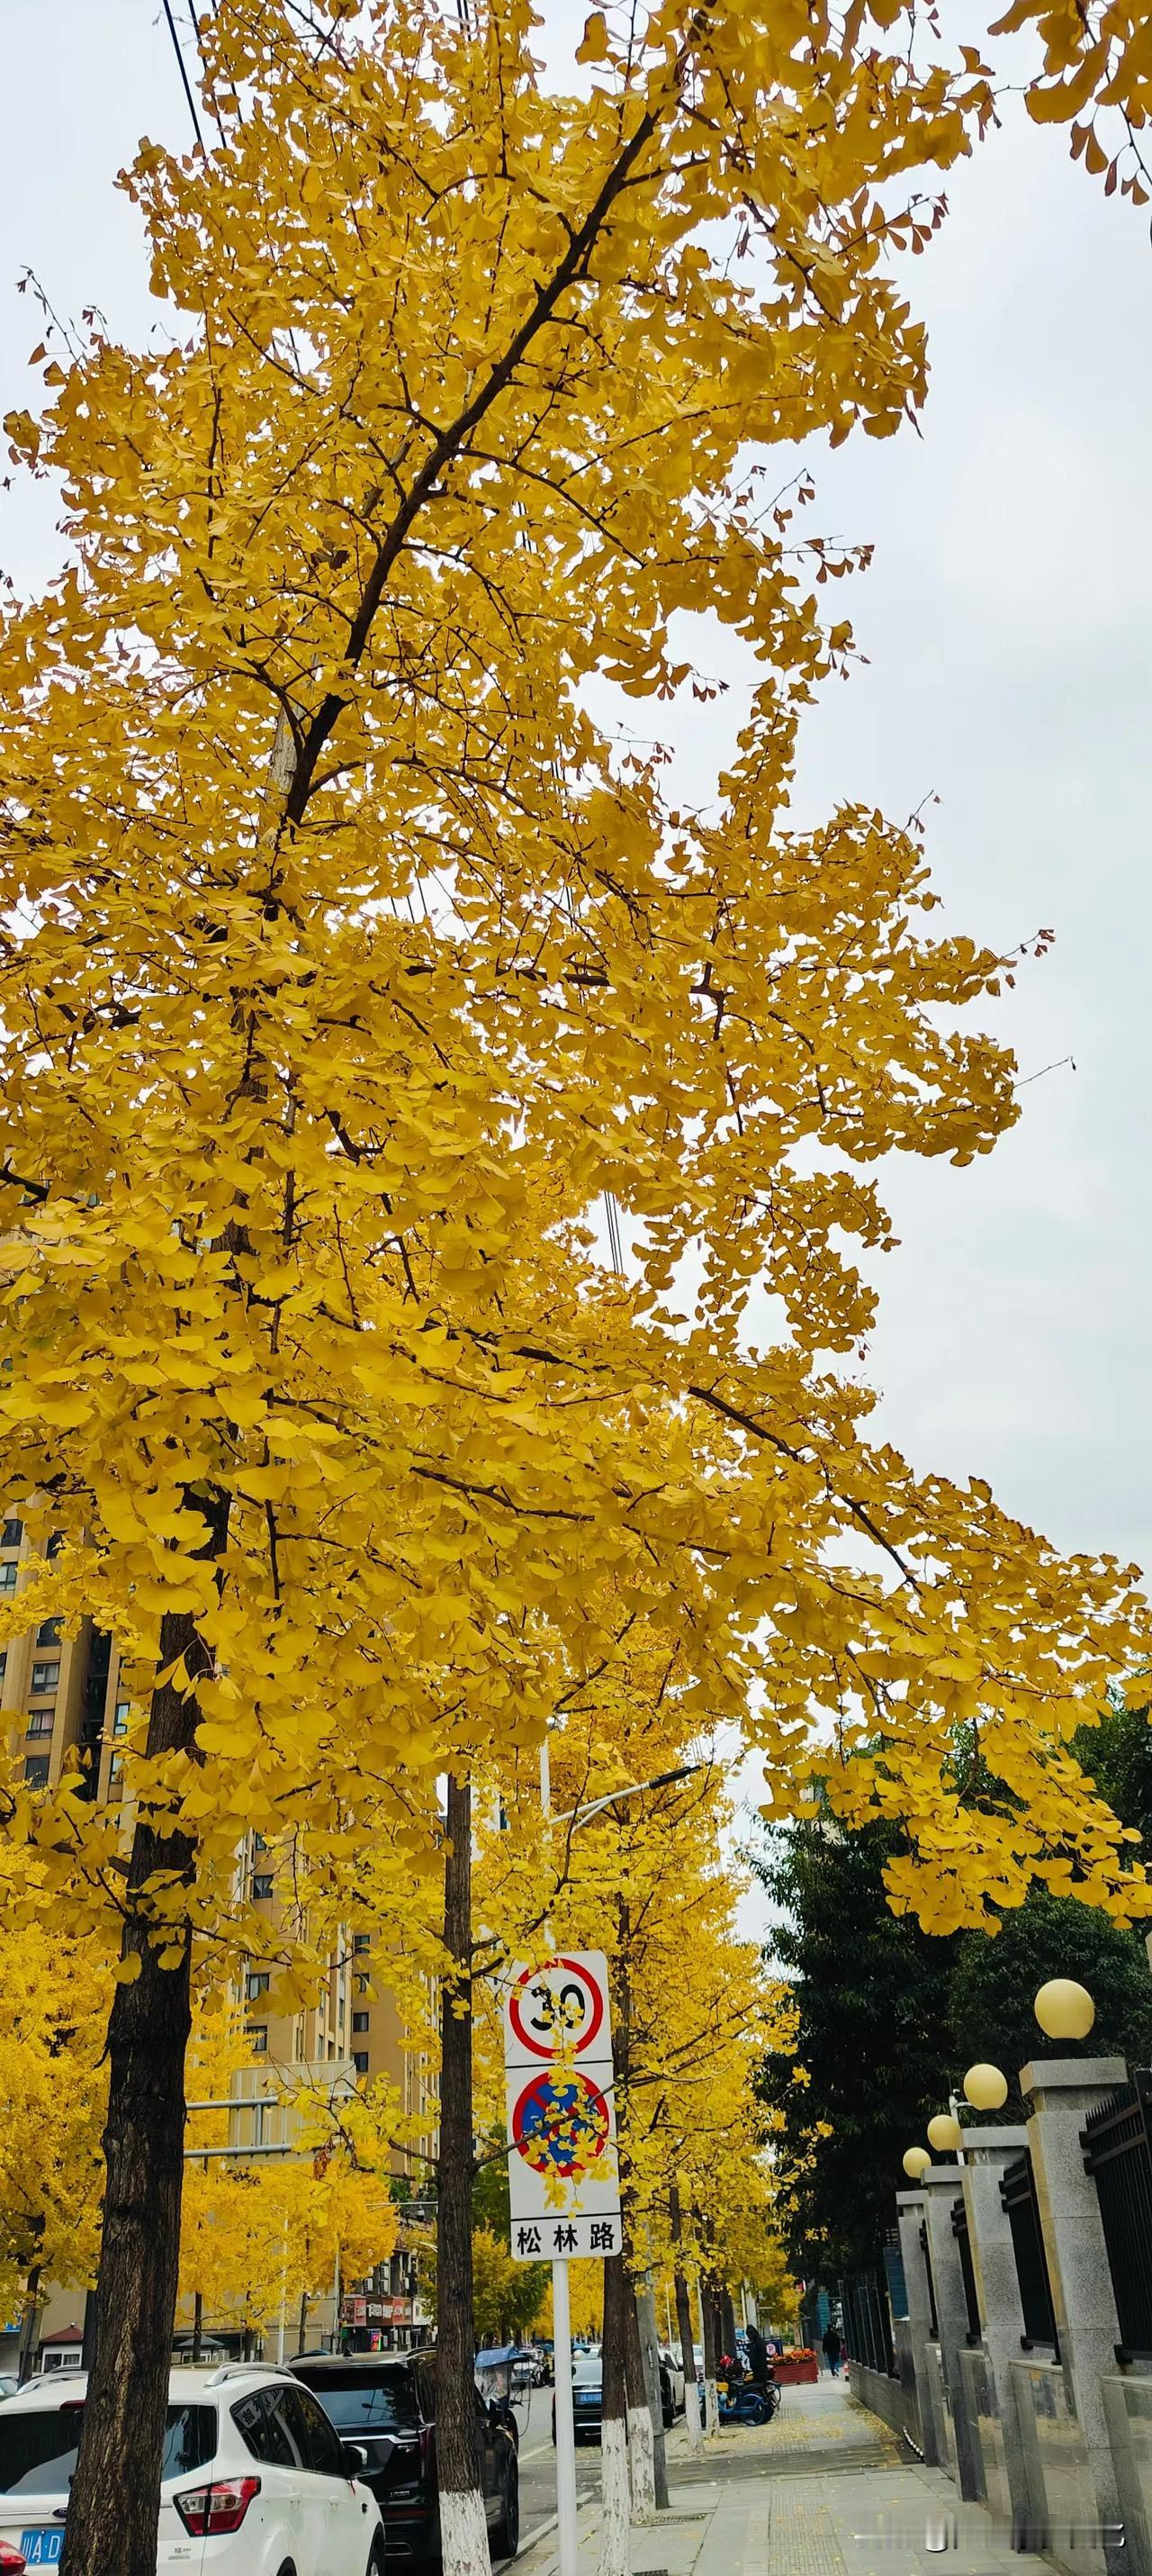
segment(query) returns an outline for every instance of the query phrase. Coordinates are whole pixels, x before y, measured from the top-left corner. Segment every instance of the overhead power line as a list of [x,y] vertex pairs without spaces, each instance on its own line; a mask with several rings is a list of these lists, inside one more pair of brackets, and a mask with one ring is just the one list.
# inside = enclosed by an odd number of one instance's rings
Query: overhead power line
[[192,121],[198,145],[202,154],[206,151],[193,90],[188,75],[187,67],[179,40],[170,0],[162,0],[164,14],[179,68],[181,80]]

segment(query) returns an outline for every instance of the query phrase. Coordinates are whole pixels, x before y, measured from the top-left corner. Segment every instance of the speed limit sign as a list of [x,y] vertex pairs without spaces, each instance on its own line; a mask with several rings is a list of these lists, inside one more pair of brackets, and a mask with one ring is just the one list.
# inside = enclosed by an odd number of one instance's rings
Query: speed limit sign
[[508,2068],[546,2065],[557,2058],[611,2060],[607,1960],[601,1952],[577,1952],[555,1956],[536,1966],[515,1966],[505,1991],[504,2012],[505,2063]]

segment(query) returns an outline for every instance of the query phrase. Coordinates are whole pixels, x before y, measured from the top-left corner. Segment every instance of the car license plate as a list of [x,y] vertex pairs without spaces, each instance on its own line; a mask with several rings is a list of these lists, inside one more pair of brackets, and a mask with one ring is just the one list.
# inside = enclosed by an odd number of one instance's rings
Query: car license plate
[[63,2525],[50,2528],[28,2529],[21,2534],[20,2550],[29,2567],[56,2565],[60,2561],[64,2537]]

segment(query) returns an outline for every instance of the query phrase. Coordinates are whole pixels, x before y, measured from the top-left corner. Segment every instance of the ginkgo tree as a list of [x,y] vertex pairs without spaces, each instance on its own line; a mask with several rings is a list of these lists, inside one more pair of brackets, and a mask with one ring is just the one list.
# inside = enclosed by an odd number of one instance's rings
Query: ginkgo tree
[[[0,2094],[5,2108],[0,2130],[0,2295],[6,2315],[22,2314],[24,2346],[31,2349],[36,2308],[50,2285],[89,2287],[95,2277],[99,2247],[102,2170],[101,2141],[105,2095],[103,2061],[111,1988],[109,1963],[97,1944],[51,1925],[41,1911],[24,1925],[19,1938],[0,1938]],[[0,1904],[8,1908],[15,1897],[39,1905],[38,1873],[24,1853],[0,1848]]]
[[[207,150],[184,158],[148,142],[129,176],[168,333],[133,353],[96,321],[70,362],[45,345],[45,408],[8,417],[12,458],[62,492],[65,567],[43,596],[7,610],[0,646],[5,1365],[0,1390],[8,1487],[41,1551],[20,1617],[90,1614],[117,1636],[144,1719],[123,1758],[131,1847],[70,1774],[49,1800],[13,1793],[8,1828],[37,1848],[45,1898],[114,1957],[100,2341],[67,2523],[64,2576],[151,2576],[179,2232],[185,2060],[195,1959],[251,1956],[266,1935],[236,1892],[236,1843],[253,1826],[320,1870],[386,1800],[422,1847],[430,1783],[539,1735],[655,1608],[676,1646],[686,1707],[751,1727],[786,1809],[816,1712],[839,1757],[829,1797],[907,1821],[902,1900],[960,1921],[1053,1871],[1105,1906],[1146,1901],[1065,1745],[1073,1723],[1149,1640],[1130,1569],[1057,1553],[997,1509],[986,1487],[918,1476],[872,1432],[855,1357],[875,1306],[854,1259],[890,1240],[866,1166],[891,1149],[972,1158],[1014,1118],[1011,1058],[961,1018],[1001,989],[1015,962],[938,932],[917,837],[851,805],[810,834],[787,822],[796,721],[851,637],[821,606],[836,559],[771,501],[762,451],[806,437],[891,434],[924,397],[925,349],[893,256],[932,232],[942,178],[992,116],[980,58],[886,2],[859,16],[754,0],[662,0],[642,19],[592,14],[577,89],[547,81],[524,0],[477,0],[457,16],[422,0],[222,0],[200,23]],[[661,747],[621,741],[614,710],[638,697],[679,726],[693,709],[692,619],[716,619],[747,647],[754,684],[709,802],[669,796]],[[467,2278],[443,2329],[438,2455],[447,2564],[487,2564],[472,2440]],[[978,1713],[991,1796],[961,1821],[944,1778],[952,1730]],[[627,1281],[605,1277],[588,1211],[611,1192],[632,1250]],[[753,1347],[748,1301],[767,1288],[776,1339]],[[467,2265],[466,2178],[443,2205]],[[317,1971],[303,1922],[285,1979]]]

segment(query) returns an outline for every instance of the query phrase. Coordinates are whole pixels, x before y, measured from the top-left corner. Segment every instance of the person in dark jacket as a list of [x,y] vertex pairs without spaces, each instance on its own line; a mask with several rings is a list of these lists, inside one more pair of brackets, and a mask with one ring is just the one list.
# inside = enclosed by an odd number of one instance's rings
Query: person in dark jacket
[[767,2345],[765,2339],[756,2326],[748,2325],[747,2338],[749,2373],[755,2386],[767,2388],[769,2374]]
[[841,2337],[835,2326],[830,2324],[822,2339],[822,2347],[830,2373],[834,2377],[838,2376],[840,2368],[843,2347]]

